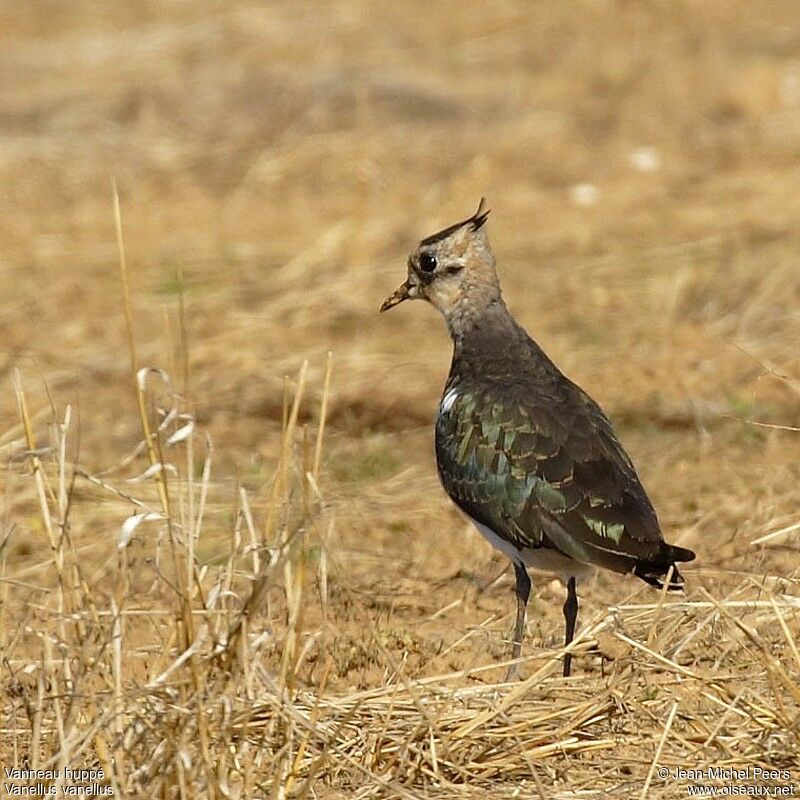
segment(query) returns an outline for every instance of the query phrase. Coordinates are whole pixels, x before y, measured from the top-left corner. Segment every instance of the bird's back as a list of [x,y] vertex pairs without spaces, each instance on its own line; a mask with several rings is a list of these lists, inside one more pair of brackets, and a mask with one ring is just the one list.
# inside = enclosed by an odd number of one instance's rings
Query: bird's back
[[578,562],[596,565],[619,572],[633,572],[655,585],[675,562],[693,559],[692,551],[665,544],[655,512],[632,464],[599,406],[582,390],[562,374],[541,349],[514,321],[502,301],[476,326],[455,340],[453,360],[436,423],[436,457],[440,476],[447,493],[467,515],[519,550],[550,548]]

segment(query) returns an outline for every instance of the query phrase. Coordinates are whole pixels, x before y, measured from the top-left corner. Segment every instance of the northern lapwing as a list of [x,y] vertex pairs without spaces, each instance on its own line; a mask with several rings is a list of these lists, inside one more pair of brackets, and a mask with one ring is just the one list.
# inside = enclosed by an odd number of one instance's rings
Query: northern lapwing
[[[679,588],[683,581],[674,563],[694,560],[694,551],[665,542],[653,507],[630,460],[602,409],[579,387],[566,377],[514,319],[504,302],[485,226],[488,214],[483,198],[475,214],[422,240],[408,258],[408,279],[380,306],[383,312],[408,299],[425,299],[443,315],[453,343],[453,358],[435,423],[435,448],[439,477],[449,496],[493,546],[509,557],[515,569],[517,608],[512,657],[519,660],[531,583],[527,566],[559,574],[566,580],[567,596],[563,609],[566,624],[565,647],[573,640],[578,608],[575,580],[594,566],[634,575],[659,588],[669,576],[669,588]],[[564,655],[563,675],[570,676],[571,656]],[[517,674],[516,660],[507,677]]]

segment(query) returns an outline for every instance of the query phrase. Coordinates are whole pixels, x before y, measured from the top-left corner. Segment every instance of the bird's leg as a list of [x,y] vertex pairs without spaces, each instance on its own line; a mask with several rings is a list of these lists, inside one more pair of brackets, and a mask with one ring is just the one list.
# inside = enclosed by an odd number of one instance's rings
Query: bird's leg
[[[512,659],[520,659],[526,615],[526,610],[531,588],[531,581],[523,562],[513,561],[515,571],[516,583],[517,611],[513,642]],[[506,678],[507,682],[517,678],[519,665],[515,663],[510,666]]]
[[[569,646],[573,639],[575,631],[578,609],[578,600],[576,592],[576,580],[574,576],[570,576],[567,582],[567,597],[563,606],[563,610],[565,621],[565,647]],[[572,655],[565,652],[563,664],[563,677],[570,677]]]

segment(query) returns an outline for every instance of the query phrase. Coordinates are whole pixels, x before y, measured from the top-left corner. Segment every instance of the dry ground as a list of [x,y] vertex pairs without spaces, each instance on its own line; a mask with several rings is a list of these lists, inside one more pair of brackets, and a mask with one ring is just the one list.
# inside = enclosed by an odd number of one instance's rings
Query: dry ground
[[[800,371],[800,26],[795,2],[416,2],[42,2],[0,3],[0,171],[5,199],[0,217],[0,367],[4,484],[0,632],[4,692],[0,765],[104,768],[104,782],[120,797],[547,797],[684,797],[687,782],[660,779],[655,768],[768,767],[792,771],[777,784],[797,786],[800,707],[798,590]],[[450,356],[444,328],[430,309],[410,304],[379,318],[376,307],[403,277],[405,255],[416,239],[472,211],[482,193],[493,207],[490,229],[510,307],[561,366],[604,405],[640,469],[670,540],[696,549],[685,598],[665,598],[632,580],[602,576],[585,587],[574,678],[559,678],[562,586],[536,576],[522,684],[499,686],[513,611],[510,575],[443,497],[434,472],[431,423]],[[112,175],[119,186],[137,363],[169,371],[143,379],[142,408],[151,430],[174,408],[147,453],[129,354],[111,189]],[[170,519],[145,521],[118,550],[121,524],[136,511]],[[175,469],[141,478],[151,461],[173,463]],[[169,446],[168,437],[194,420],[191,437]],[[324,390],[328,350],[334,354],[329,390]],[[789,528],[762,545],[752,540]]]

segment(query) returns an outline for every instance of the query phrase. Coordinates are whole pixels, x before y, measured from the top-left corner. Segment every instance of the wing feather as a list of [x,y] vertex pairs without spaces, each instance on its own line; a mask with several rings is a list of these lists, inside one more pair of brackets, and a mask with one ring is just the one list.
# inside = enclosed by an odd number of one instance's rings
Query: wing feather
[[600,408],[578,387],[565,379],[557,387],[547,386],[537,393],[518,385],[458,385],[456,399],[436,420],[436,450],[440,476],[447,492],[466,513],[520,549],[549,547],[581,562],[592,563],[621,572],[631,571],[641,564],[668,565],[675,558],[672,548],[664,543],[657,517],[631,462]]

